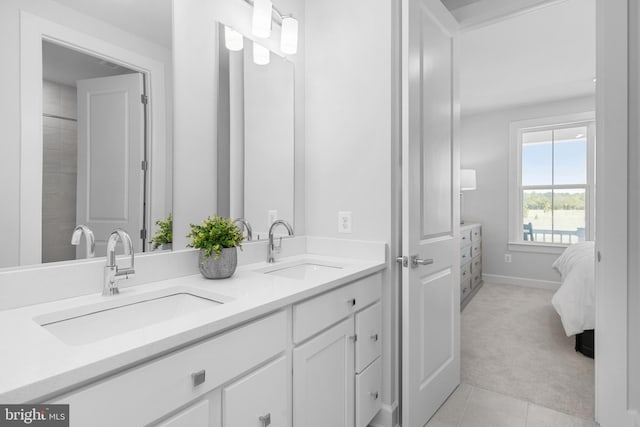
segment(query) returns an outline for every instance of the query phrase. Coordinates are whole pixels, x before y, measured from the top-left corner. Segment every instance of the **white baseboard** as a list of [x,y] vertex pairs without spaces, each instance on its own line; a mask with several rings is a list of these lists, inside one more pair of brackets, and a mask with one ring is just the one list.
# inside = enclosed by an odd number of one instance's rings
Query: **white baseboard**
[[382,404],[382,407],[379,413],[374,418],[369,425],[369,427],[399,427],[398,418],[398,403],[394,402],[392,405],[388,405]]
[[484,283],[489,283],[519,286],[551,290],[557,290],[561,284],[560,282],[541,280],[518,277],[489,274],[483,274]]

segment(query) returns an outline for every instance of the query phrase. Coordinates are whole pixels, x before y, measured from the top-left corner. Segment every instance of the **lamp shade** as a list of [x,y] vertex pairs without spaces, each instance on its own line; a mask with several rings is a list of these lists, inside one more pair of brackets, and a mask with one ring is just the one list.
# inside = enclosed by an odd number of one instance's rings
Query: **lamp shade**
[[273,6],[271,0],[255,0],[253,4],[252,27],[252,32],[254,36],[261,38],[269,38],[271,34],[272,10]]
[[229,27],[225,26],[225,45],[228,50],[233,51],[239,51],[243,49],[243,38],[242,34],[241,34]]
[[253,44],[253,59],[255,64],[260,65],[265,65],[269,64],[270,60],[270,52],[267,48],[255,42]]
[[282,19],[281,44],[281,49],[284,54],[292,55],[297,52],[298,40],[298,22],[294,17],[289,16]]
[[476,184],[477,186],[476,177],[476,170],[472,169],[460,169],[460,191],[476,190]]

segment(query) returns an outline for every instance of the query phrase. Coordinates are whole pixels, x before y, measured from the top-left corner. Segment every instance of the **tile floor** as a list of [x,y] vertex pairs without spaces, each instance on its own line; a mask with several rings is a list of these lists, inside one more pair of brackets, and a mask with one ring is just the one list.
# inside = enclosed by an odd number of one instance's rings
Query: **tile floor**
[[578,418],[522,400],[462,383],[436,413],[425,427],[596,427],[597,425],[594,421]]

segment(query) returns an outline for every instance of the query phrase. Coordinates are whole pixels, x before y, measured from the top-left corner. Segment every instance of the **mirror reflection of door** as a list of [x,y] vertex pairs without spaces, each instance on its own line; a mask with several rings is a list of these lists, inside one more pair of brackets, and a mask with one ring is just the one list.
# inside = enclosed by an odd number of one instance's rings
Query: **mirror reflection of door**
[[142,73],[51,43],[43,41],[43,183],[42,206],[42,262],[71,260],[86,257],[84,238],[78,248],[70,244],[71,236],[76,224],[86,224],[93,230],[96,237],[96,256],[105,256],[105,243],[110,232],[116,228],[123,228],[131,235],[136,252],[144,251],[144,242],[139,237],[144,225],[144,171],[141,167],[145,151],[145,107],[143,103],[144,83]]

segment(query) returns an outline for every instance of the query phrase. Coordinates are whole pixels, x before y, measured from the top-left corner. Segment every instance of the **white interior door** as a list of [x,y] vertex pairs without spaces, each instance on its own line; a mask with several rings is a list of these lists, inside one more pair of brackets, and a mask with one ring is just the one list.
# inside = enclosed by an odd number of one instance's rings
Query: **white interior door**
[[[144,172],[141,167],[144,154],[144,106],[140,97],[144,91],[142,74],[137,73],[108,77],[77,81],[78,111],[78,133],[77,224],[84,224],[93,230],[96,238],[96,256],[104,256],[106,252],[106,239],[115,228],[122,228],[131,235],[136,253],[142,250],[142,241],[139,237],[143,224],[143,200]],[[83,257],[84,249],[78,246],[78,256]]]
[[403,252],[406,262],[402,277],[402,425],[408,427],[422,427],[460,382],[460,355],[459,214],[458,183],[459,155],[454,136],[458,114],[455,92],[456,88],[453,57],[456,22],[439,1],[425,0],[403,0],[403,74],[402,81],[403,111],[402,171],[403,193]]

